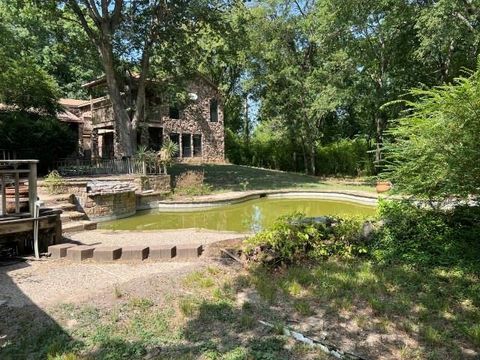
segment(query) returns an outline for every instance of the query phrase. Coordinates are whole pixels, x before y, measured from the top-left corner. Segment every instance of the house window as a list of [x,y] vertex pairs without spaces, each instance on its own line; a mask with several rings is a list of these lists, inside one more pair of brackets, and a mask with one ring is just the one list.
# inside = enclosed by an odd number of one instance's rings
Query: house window
[[218,103],[217,99],[213,98],[211,99],[210,100],[210,121],[213,122],[217,122],[218,120]]
[[149,149],[156,151],[160,150],[162,146],[163,130],[161,127],[149,127],[148,130],[148,145]]
[[170,106],[169,109],[169,117],[172,119],[179,119],[180,117],[180,112],[178,107],[176,106]]
[[192,156],[191,139],[191,134],[182,134],[182,157],[190,157]]
[[[178,133],[171,133],[170,136],[169,135],[171,141],[176,144],[179,148],[180,150],[180,137]],[[178,157],[180,154],[180,152],[178,150],[174,155],[174,157]]]
[[193,135],[193,156],[202,156],[202,135],[198,134],[194,134],[196,135]]

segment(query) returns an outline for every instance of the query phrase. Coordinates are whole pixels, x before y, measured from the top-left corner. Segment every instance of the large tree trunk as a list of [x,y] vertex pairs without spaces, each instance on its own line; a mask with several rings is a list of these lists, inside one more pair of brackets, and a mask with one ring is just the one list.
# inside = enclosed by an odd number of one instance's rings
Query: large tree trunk
[[375,138],[376,142],[375,161],[377,171],[380,169],[382,160],[382,153],[383,137],[384,127],[385,127],[383,118],[382,117],[379,113],[376,113],[375,117],[376,129],[376,134]]
[[137,148],[137,133],[140,123],[145,122],[146,110],[146,87],[147,77],[149,66],[149,47],[145,47],[141,63],[141,68],[140,75],[138,80],[137,89],[137,94],[135,104],[135,112],[131,124],[131,141],[134,153]]
[[311,173],[312,175],[316,175],[316,153],[315,144],[312,144],[310,148],[310,155],[311,169]]

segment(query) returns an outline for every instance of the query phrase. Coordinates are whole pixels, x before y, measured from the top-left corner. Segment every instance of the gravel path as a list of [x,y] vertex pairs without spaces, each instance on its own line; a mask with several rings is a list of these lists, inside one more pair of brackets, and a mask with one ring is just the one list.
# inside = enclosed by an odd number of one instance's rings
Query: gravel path
[[[28,261],[6,266],[0,266],[0,306],[21,307],[32,305],[44,308],[61,303],[74,302],[81,302],[108,292],[113,295],[116,286],[137,281],[153,276],[167,278],[171,280],[182,277],[189,272],[202,267],[208,262],[209,258],[204,255],[197,260],[189,261],[179,261],[159,262],[148,260],[141,262],[96,263],[90,260],[79,263],[74,263],[67,260],[52,260]],[[69,235],[69,239],[87,244],[122,245],[142,244],[146,245],[162,243],[167,244],[192,243],[205,245],[219,241],[238,238],[242,234],[199,231],[194,230],[142,232],[95,230]]]
[[139,244],[148,246],[161,243],[169,245],[188,244],[199,244],[206,245],[211,243],[225,240],[234,239],[245,236],[241,234],[232,232],[205,231],[192,229],[187,229],[183,230],[149,231],[122,231],[100,230],[82,232],[65,236],[70,239],[85,244],[100,244],[109,246],[114,245],[122,246],[127,245],[137,245]]

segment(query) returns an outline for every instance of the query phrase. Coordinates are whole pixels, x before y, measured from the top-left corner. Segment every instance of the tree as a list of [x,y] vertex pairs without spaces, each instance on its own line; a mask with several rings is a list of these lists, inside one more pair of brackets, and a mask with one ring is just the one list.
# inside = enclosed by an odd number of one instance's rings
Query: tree
[[21,110],[33,109],[51,114],[54,114],[58,108],[57,100],[59,91],[54,79],[38,66],[28,51],[24,51],[15,39],[12,32],[2,24],[0,24],[0,103],[14,106]]
[[385,146],[387,165],[383,176],[391,180],[399,191],[432,200],[444,200],[453,197],[467,199],[472,196],[479,198],[480,192],[480,116],[480,72],[477,71],[469,77],[460,77],[452,84],[425,90],[415,89],[409,93],[416,101],[407,101],[408,111],[400,118],[389,132],[394,140]]
[[[162,57],[161,51],[168,52],[168,44],[173,45],[176,40],[182,39],[198,30],[198,26],[204,21],[208,21],[215,17],[210,15],[217,11],[215,2],[193,1],[168,2],[157,0],[152,1],[142,0],[131,1],[119,0],[112,1],[106,0],[97,1],[87,0],[66,0],[67,12],[60,8],[56,8],[69,18],[69,9],[75,16],[70,18],[74,21],[84,30],[90,40],[96,47],[104,70],[108,92],[115,117],[115,153],[117,157],[127,157],[131,156],[136,146],[136,131],[139,124],[145,118],[145,89],[147,81],[150,77],[150,66],[154,56]],[[135,72],[139,75],[136,84],[137,92],[135,102],[131,104],[134,110],[131,120],[127,111],[127,107],[121,95],[120,76],[118,69],[119,64],[123,64],[131,73]],[[185,42],[180,41],[184,46]]]

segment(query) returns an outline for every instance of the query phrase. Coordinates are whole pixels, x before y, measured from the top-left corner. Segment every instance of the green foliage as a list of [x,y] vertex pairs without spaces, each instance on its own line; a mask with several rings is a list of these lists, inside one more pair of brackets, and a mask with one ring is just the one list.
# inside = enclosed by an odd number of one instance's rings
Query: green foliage
[[330,175],[337,176],[366,176],[374,174],[373,157],[367,152],[371,149],[367,141],[360,138],[351,140],[349,139],[342,139],[324,146],[320,146],[317,151],[317,168],[320,175],[326,176]]
[[309,259],[320,259],[335,256],[347,258],[368,253],[362,233],[364,219],[359,218],[331,219],[317,220],[307,218],[299,213],[279,218],[272,227],[257,234],[247,240],[244,249],[249,258],[259,263],[272,265],[297,263]]
[[[57,85],[51,76],[35,62],[34,58],[30,54],[21,52],[22,45],[15,40],[14,31],[7,28],[4,24],[0,24],[0,103],[16,106],[20,110],[33,109],[39,112],[42,111],[52,114],[58,109],[57,100],[59,92]],[[0,6],[0,17],[2,8]]]
[[375,235],[370,247],[373,256],[377,261],[389,263],[394,262],[402,262],[410,264],[435,266],[433,265],[470,267],[475,265],[480,254],[480,245],[478,241],[478,234],[480,230],[480,207],[461,207],[447,211],[440,211],[427,208],[422,208],[407,201],[382,201],[379,206],[379,216],[385,223]]
[[[280,132],[266,123],[262,123],[256,128],[250,141],[246,143],[241,137],[227,130],[226,135],[226,150],[227,158],[233,163],[290,171],[306,171],[301,147],[293,143],[286,133]],[[365,139],[356,138],[354,139],[341,139],[325,145],[318,145],[315,153],[316,175],[327,176],[366,176],[374,174],[373,157],[369,152],[371,146]]]
[[186,171],[174,177],[174,191],[176,194],[193,196],[204,195],[211,193],[213,188],[211,185],[205,183],[205,175],[204,171],[199,171],[189,170],[191,171]]
[[58,121],[55,117],[47,116],[43,116],[36,113],[30,113],[17,111],[13,112],[0,112],[0,143],[3,148],[16,152],[18,157],[39,159],[39,173],[45,173],[54,167],[54,162],[62,158],[69,156],[75,150],[77,142],[77,137],[75,133],[68,128],[65,124]]
[[444,200],[452,196],[467,199],[471,196],[480,196],[480,104],[477,100],[480,96],[480,71],[467,78],[459,78],[452,84],[428,90],[412,90],[409,94],[418,100],[406,102],[410,109],[389,132],[393,139],[386,149],[388,163],[383,176],[390,179],[398,190],[422,198]]
[[65,182],[63,178],[57,170],[52,170],[44,179],[44,181],[47,186],[48,192],[51,194],[58,194],[63,192],[64,188]]

